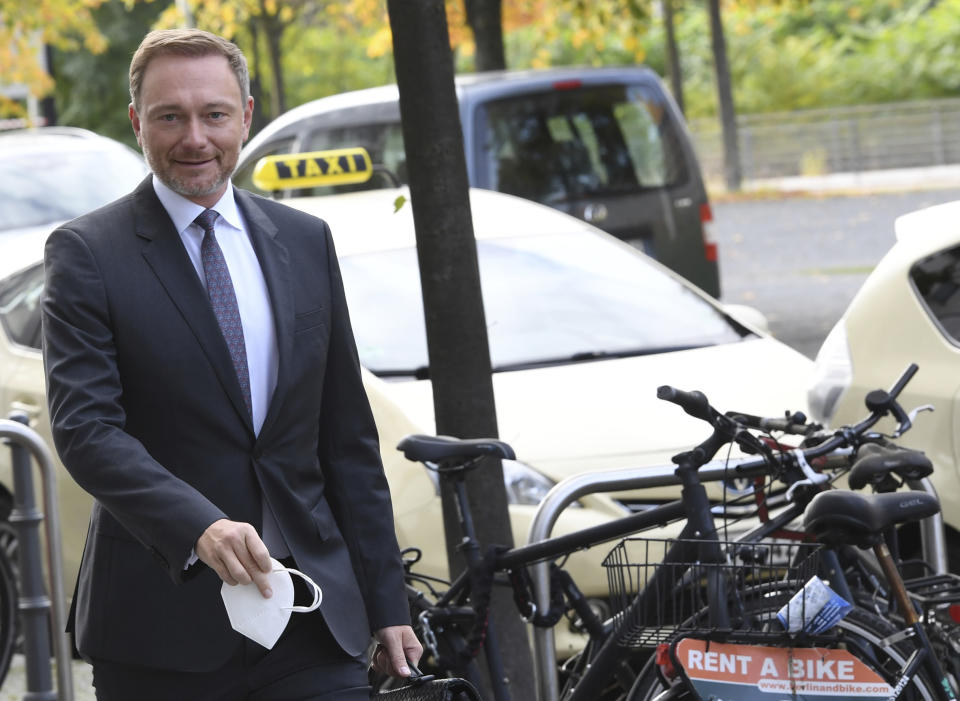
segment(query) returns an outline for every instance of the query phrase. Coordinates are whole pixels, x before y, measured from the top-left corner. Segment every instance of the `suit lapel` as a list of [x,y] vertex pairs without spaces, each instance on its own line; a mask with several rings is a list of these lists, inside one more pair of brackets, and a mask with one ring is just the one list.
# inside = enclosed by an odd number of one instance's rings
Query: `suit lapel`
[[266,215],[250,194],[234,187],[235,198],[242,212],[268,288],[274,319],[278,350],[278,371],[277,382],[260,435],[266,434],[277,415],[288,387],[288,381],[291,376],[290,369],[293,358],[293,347],[295,306],[290,263],[287,248],[277,240],[277,227]]
[[171,220],[157,197],[152,184],[152,176],[148,176],[134,192],[136,234],[145,241],[142,254],[191,329],[233,405],[252,432],[252,426],[227,346],[207,297],[206,292]]

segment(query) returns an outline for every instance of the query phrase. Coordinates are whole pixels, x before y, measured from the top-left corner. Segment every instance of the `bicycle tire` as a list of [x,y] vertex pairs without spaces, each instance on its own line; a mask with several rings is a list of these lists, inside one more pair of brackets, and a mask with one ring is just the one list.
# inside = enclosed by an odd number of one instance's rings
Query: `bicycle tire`
[[[892,686],[896,684],[896,672],[903,666],[913,649],[910,645],[902,641],[892,645],[884,645],[884,639],[896,632],[897,628],[869,612],[854,608],[837,626],[841,632],[841,640],[850,643],[855,647],[868,647],[872,660],[865,658],[867,653],[854,651],[855,655],[873,669]],[[650,659],[627,696],[626,701],[683,701],[696,698],[681,685],[669,686],[661,679],[655,660]],[[925,670],[921,668],[899,698],[905,701],[937,701],[940,697],[937,691],[939,685],[929,678]],[[772,603],[767,609],[779,610],[777,603]]]
[[13,567],[6,553],[0,549],[0,686],[6,678],[16,646],[18,633],[18,587]]

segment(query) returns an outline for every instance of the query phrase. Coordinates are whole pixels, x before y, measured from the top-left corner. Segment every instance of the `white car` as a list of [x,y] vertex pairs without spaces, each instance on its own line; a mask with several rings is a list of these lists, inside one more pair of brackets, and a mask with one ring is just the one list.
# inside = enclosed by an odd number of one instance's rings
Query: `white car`
[[[823,344],[815,360],[815,378],[809,394],[809,407],[816,420],[835,425],[853,422],[866,416],[864,401],[867,391],[879,388],[888,389],[910,363],[916,363],[920,369],[900,396],[900,404],[908,411],[921,405],[933,405],[935,412],[921,414],[897,443],[924,451],[934,464],[933,482],[938,492],[947,529],[948,554],[954,570],[960,562],[960,492],[957,488],[960,465],[960,327],[960,200],[924,209],[900,217],[895,224],[896,243],[873,270]],[[888,418],[876,428],[889,432],[894,427]]]
[[[42,269],[38,267],[46,235],[60,223],[101,206],[126,193],[147,174],[148,168],[139,153],[118,142],[83,129],[67,127],[47,127],[0,132],[0,328],[0,418],[7,418],[12,410],[26,414],[32,426],[40,431],[53,451],[44,395],[44,380],[40,355],[40,326],[39,305],[42,288]],[[89,499],[64,472],[59,487],[67,570],[73,578],[79,566],[89,512]],[[0,520],[7,521],[12,505],[12,484],[9,449],[0,445]],[[13,557],[16,545],[7,528],[0,531],[0,545]],[[73,592],[71,580],[67,593]]]
[[[720,304],[634,248],[576,218],[526,200],[486,190],[472,190],[471,199],[491,349],[500,438],[513,445],[520,461],[506,464],[505,475],[514,541],[525,542],[533,513],[548,489],[560,479],[585,471],[668,464],[671,456],[702,441],[710,428],[656,397],[656,387],[664,383],[706,392],[717,407],[778,416],[786,409],[802,410],[812,362],[771,337],[730,317]],[[394,201],[407,190],[375,190],[339,195],[285,200],[290,205],[319,215],[331,223],[368,392],[380,433],[381,448],[393,496],[397,532],[401,545],[423,548],[419,571],[443,577],[447,571],[439,493],[424,466],[405,460],[395,446],[405,434],[434,432],[431,384],[423,378],[427,360],[411,204],[394,213]],[[13,266],[0,238],[0,367],[7,367],[14,356],[20,365],[18,391],[0,385],[0,410],[7,411],[15,397],[45,407],[40,350],[10,340],[11,319],[33,318],[42,283],[40,238],[36,238],[28,256]],[[589,496],[561,516],[555,534],[603,522],[669,497],[663,489],[649,493]],[[568,565],[578,583],[589,596],[606,597],[607,581],[599,562],[609,549],[601,547],[572,557]],[[75,573],[87,520],[81,509],[65,504],[61,519],[67,539],[67,571]],[[64,477],[60,496],[87,505],[70,477]],[[37,416],[37,428],[50,440],[46,408]]]

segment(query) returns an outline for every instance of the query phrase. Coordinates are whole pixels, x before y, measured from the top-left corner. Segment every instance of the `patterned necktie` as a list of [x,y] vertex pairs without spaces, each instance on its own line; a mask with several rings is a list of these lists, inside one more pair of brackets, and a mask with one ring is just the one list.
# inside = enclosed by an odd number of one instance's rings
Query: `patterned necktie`
[[223,254],[214,234],[214,223],[219,215],[213,210],[205,209],[194,221],[205,233],[201,246],[201,255],[208,295],[223,336],[226,341],[248,411],[252,417],[252,406],[248,367],[242,324],[235,292]]

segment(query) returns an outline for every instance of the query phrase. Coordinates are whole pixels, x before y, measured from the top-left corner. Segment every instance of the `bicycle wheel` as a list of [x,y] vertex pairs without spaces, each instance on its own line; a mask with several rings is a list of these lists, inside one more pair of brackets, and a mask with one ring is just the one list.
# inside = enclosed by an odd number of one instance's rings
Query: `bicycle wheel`
[[[897,630],[882,619],[859,609],[853,609],[837,624],[839,639],[836,647],[847,650],[872,669],[890,685],[895,687],[900,673],[913,649],[909,643],[901,642],[891,645],[884,641]],[[654,659],[650,659],[627,697],[627,701],[653,701],[682,700],[694,698],[681,684],[672,686],[663,680]],[[938,685],[921,669],[899,697],[905,701],[935,701],[941,697],[937,692]],[[774,602],[767,610],[778,610],[779,606]]]
[[18,628],[17,624],[18,620],[17,611],[18,587],[13,568],[7,554],[0,549],[0,685],[6,677],[16,645]]

